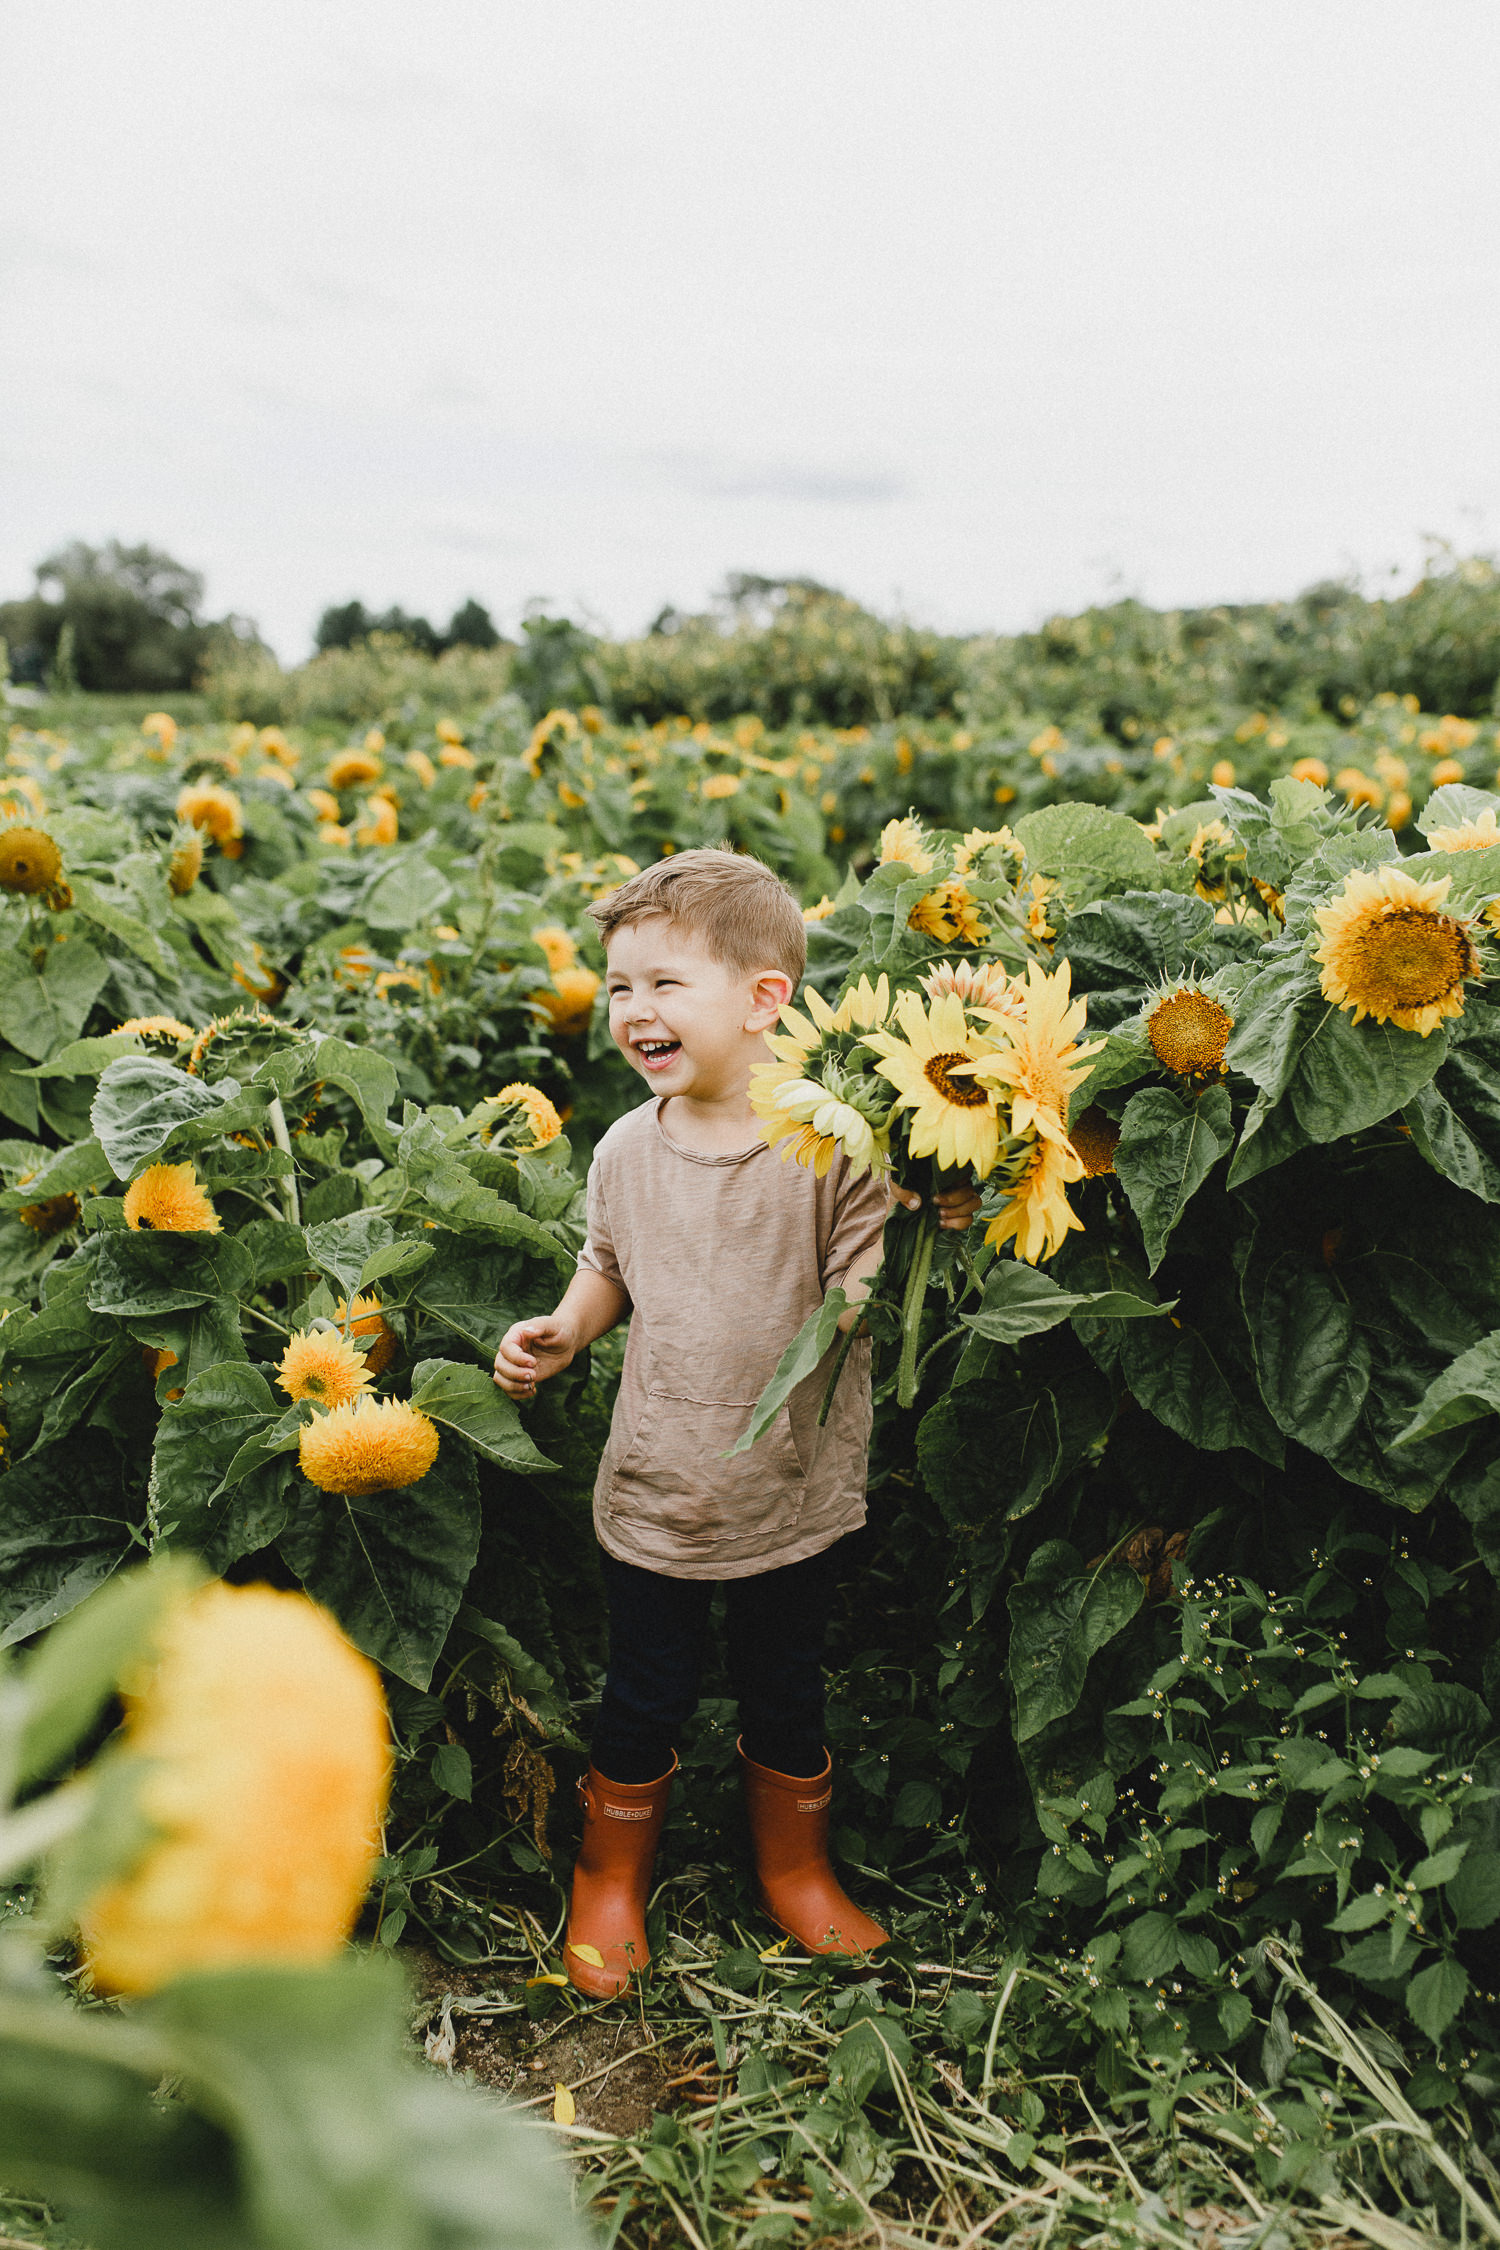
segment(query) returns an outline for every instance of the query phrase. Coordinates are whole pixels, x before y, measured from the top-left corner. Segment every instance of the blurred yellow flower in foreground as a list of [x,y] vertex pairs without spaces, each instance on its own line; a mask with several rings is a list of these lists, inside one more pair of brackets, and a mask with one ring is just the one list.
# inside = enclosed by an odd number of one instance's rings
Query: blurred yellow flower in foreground
[[371,750],[356,748],[343,751],[332,759],[327,770],[327,782],[332,791],[347,791],[379,780],[383,770],[382,759]]
[[576,964],[577,954],[575,941],[568,931],[557,925],[545,925],[532,930],[532,938],[545,955],[549,970],[555,976]]
[[154,1835],[134,1867],[96,1893],[80,1917],[86,1958],[100,1987],[128,1994],[148,1993],[184,1974],[256,1963],[313,1964],[333,1956],[350,1935],[378,1850],[391,1766],[388,1722],[377,1672],[349,1643],[330,1616],[301,1595],[265,1587],[215,1584],[187,1599],[160,1630],[158,1662],[127,1684],[123,1756],[140,1767],[139,1803]]
[[130,1229],[171,1232],[221,1232],[221,1223],[191,1161],[176,1164],[158,1163],[150,1166],[127,1188],[123,1201],[124,1215]]
[[0,887],[24,895],[36,895],[53,889],[59,882],[62,866],[61,852],[54,838],[44,830],[22,826],[0,831]]
[[539,989],[532,996],[533,1002],[546,1012],[556,1033],[562,1036],[576,1035],[586,1029],[591,1021],[600,979],[593,970],[580,966],[555,972],[552,987]]
[[712,774],[703,782],[701,792],[702,798],[707,801],[727,800],[738,794],[742,786],[740,777],[725,773]]

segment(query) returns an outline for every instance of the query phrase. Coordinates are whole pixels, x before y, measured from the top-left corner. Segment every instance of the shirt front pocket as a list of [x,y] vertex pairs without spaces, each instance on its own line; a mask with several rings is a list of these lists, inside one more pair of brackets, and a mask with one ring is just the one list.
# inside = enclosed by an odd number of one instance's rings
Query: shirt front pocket
[[794,1527],[802,1511],[807,1486],[786,1407],[748,1452],[724,1458],[748,1429],[755,1402],[697,1399],[652,1388],[631,1438],[615,1464],[607,1501],[608,1515],[617,1520],[659,1529],[671,1543],[705,1547],[780,1535]]

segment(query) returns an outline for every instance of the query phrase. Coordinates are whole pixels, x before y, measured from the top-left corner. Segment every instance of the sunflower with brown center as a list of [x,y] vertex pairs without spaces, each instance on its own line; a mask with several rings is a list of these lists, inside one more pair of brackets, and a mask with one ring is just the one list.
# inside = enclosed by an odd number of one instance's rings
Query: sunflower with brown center
[[1181,1078],[1200,1080],[1223,1075],[1225,1054],[1234,1019],[1218,1001],[1195,985],[1184,983],[1158,1000],[1146,1018],[1146,1036],[1160,1064]]
[[366,1358],[349,1337],[332,1329],[312,1329],[293,1332],[278,1365],[277,1383],[294,1402],[306,1399],[327,1410],[345,1404],[370,1389],[371,1375]]
[[1105,1043],[1101,1040],[1077,1044],[1086,1019],[1086,1000],[1070,1001],[1071,965],[1065,960],[1050,976],[1034,961],[1028,963],[1026,984],[1020,991],[1021,1008],[979,1011],[992,1026],[999,1047],[971,1065],[959,1064],[956,1071],[999,1089],[1011,1102],[1011,1131],[1017,1135],[1037,1134],[1067,1146],[1066,1120],[1072,1094],[1092,1068],[1089,1060]]
[[379,756],[364,748],[351,748],[334,757],[327,770],[328,787],[335,792],[347,791],[379,780],[383,771],[383,763]]
[[13,826],[0,832],[0,887],[19,894],[35,896],[53,891],[60,885],[62,864],[61,852],[54,838],[44,830],[28,826]]
[[1121,1137],[1119,1125],[1097,1104],[1091,1104],[1069,1128],[1069,1138],[1083,1167],[1083,1176],[1090,1179],[1115,1173],[1115,1153]]
[[76,1224],[81,1213],[77,1197],[70,1191],[20,1207],[17,1214],[21,1222],[45,1241]]
[[209,1196],[198,1181],[194,1165],[189,1161],[176,1164],[157,1163],[147,1168],[127,1189],[122,1203],[128,1226],[135,1230],[219,1233],[222,1227]]
[[1421,882],[1394,865],[1350,874],[1338,895],[1314,915],[1323,940],[1312,955],[1320,964],[1323,995],[1359,1022],[1366,1016],[1427,1036],[1445,1019],[1463,1013],[1463,981],[1480,973],[1480,958],[1464,921],[1444,911],[1453,878]]
[[925,1009],[917,992],[905,991],[897,1001],[893,1019],[899,1030],[869,1032],[863,1043],[879,1056],[878,1071],[898,1089],[894,1108],[910,1110],[909,1149],[914,1159],[934,1154],[944,1171],[972,1165],[981,1180],[994,1168],[999,1152],[999,1117],[992,1095],[957,1067],[993,1052],[993,1043],[971,1029],[963,1003],[956,993],[944,994]]
[[429,1473],[440,1449],[437,1425],[408,1402],[365,1395],[318,1416],[300,1432],[299,1459],[303,1474],[319,1489],[349,1497],[367,1497],[382,1491],[410,1487]]

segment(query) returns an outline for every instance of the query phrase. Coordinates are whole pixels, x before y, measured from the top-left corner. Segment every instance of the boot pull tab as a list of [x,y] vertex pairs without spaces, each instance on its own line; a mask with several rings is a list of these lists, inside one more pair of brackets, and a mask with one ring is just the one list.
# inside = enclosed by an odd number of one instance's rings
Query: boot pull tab
[[800,1814],[812,1814],[822,1811],[831,1804],[832,1788],[816,1799],[799,1799],[796,1804],[796,1811]]

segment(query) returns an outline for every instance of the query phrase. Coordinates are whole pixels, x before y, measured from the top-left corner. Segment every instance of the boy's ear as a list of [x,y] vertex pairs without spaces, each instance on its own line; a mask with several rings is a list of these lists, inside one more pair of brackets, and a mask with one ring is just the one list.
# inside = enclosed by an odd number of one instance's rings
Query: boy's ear
[[751,1007],[744,1027],[747,1032],[764,1032],[776,1024],[780,1009],[791,1001],[795,988],[794,981],[783,972],[764,971],[753,980]]

